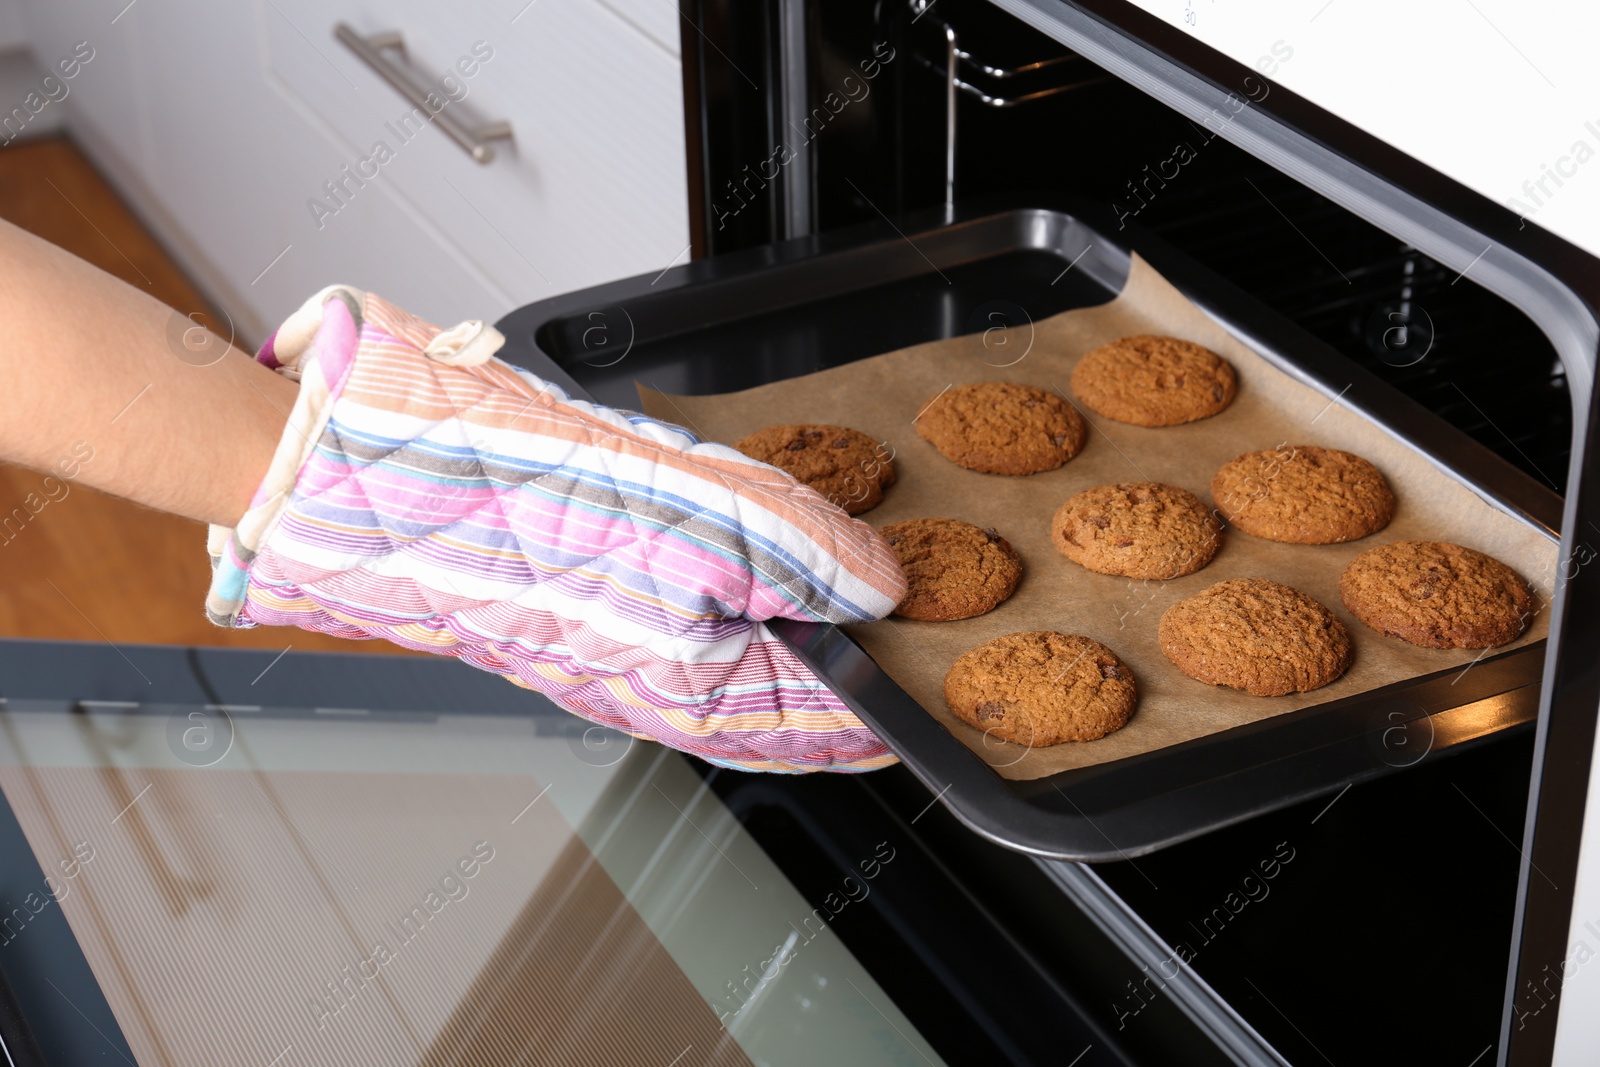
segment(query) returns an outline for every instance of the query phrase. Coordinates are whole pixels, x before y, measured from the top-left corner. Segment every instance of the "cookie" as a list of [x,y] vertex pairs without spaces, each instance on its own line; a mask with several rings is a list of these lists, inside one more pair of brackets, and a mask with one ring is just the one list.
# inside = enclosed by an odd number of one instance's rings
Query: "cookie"
[[852,515],[863,513],[881,502],[884,490],[896,481],[895,469],[888,448],[860,431],[844,427],[819,424],[770,426],[741,439],[734,447],[747,456],[782,469]]
[[1202,346],[1171,337],[1142,335],[1119,339],[1088,352],[1073,371],[1070,384],[1076,396],[1090,410],[1114,420],[1145,427],[1167,427],[1214,416],[1230,404],[1238,391],[1234,369],[1226,360]]
[[907,579],[908,593],[895,610],[896,615],[922,621],[953,621],[981,615],[993,609],[1013,593],[1023,573],[1020,557],[1009,543],[994,530],[984,530],[968,522],[952,519],[913,519],[887,524],[880,531],[898,557]]
[[1140,579],[1170,579],[1195,572],[1211,561],[1220,546],[1220,523],[1197,496],[1181,487],[1149,482],[1137,482],[1097,486],[1071,497],[1057,510],[1051,524],[1051,539],[1060,553],[1094,572]]
[[1333,544],[1358,539],[1383,529],[1392,519],[1396,501],[1382,473],[1373,464],[1359,456],[1339,450],[1303,445],[1246,453],[1224,465],[1212,480],[1213,500],[1225,520],[1244,532],[1269,540],[1302,544]]
[[989,474],[1024,475],[1055,469],[1078,454],[1085,442],[1086,430],[1082,419],[1069,403],[1052,393],[1034,387],[1006,382],[987,382],[950,387],[929,402],[914,421],[919,435],[934,445],[942,455],[965,468]]
[[1133,715],[1138,692],[1132,672],[1110,649],[1088,638],[1048,631],[1010,633],[966,652],[951,668],[944,681],[944,695],[953,713],[965,723],[1003,740],[1036,747],[1071,741],[1092,741],[1121,728]]
[[1180,670],[1201,682],[1240,689],[1257,696],[1274,696],[1317,689],[1339,678],[1350,665],[1353,644],[1345,627],[1324,605],[1292,588],[1263,578],[1229,579],[1173,605],[1161,617],[1157,633],[1163,652]]
[[1509,643],[1523,633],[1532,615],[1534,603],[1529,586],[1514,570],[1497,559],[1459,545],[1428,541],[1402,541],[1374,548],[1353,559],[1340,578],[1340,595],[1345,607],[1363,623],[1386,635],[1428,648],[1490,648]]

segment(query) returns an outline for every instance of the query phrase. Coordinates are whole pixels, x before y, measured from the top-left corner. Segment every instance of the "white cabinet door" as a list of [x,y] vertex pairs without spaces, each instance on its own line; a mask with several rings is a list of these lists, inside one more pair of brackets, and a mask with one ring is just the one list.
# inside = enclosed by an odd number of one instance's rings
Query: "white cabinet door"
[[147,164],[147,132],[143,66],[139,61],[142,44],[126,15],[113,22],[121,5],[95,0],[29,0],[23,6],[21,21],[40,69],[54,68],[61,59],[78,53],[88,56],[73,79],[66,82],[69,92],[63,103],[69,114],[93,125],[110,148],[136,168]]
[[[71,113],[89,147],[212,292],[235,314],[240,334],[254,341],[312,291],[335,280],[365,287],[436,321],[495,317],[521,304],[617,277],[659,270],[686,255],[688,228],[680,65],[658,38],[666,23],[627,16],[634,0],[549,0],[467,3],[282,0],[206,4],[203,0],[139,0],[129,9],[82,0],[34,0],[27,19],[35,51],[44,58],[87,38],[97,54],[74,84]],[[445,109],[469,121],[510,120],[515,134],[489,165],[479,164],[332,36],[340,20],[365,33],[393,29],[404,34],[408,72],[440,89]]]
[[[442,5],[432,0],[394,0],[381,4],[347,0],[272,0],[264,16],[273,87],[325,128],[347,158],[300,200],[307,224],[322,234],[346,225],[345,211],[382,188],[460,245],[475,264],[520,302],[622,276],[663,268],[689,244],[680,63],[610,8],[593,0],[500,0],[493,4]],[[399,31],[414,80],[433,87],[445,113],[467,122],[510,121],[515,138],[497,143],[495,161],[482,166],[332,36],[340,20],[363,34]]]

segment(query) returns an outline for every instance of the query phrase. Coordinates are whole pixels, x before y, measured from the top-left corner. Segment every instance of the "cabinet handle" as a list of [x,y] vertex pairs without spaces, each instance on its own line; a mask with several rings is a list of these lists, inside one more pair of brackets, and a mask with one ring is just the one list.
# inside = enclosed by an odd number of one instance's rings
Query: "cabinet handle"
[[[389,60],[384,54],[384,49],[404,50],[403,37],[399,31],[390,31],[364,36],[347,23],[341,22],[335,25],[335,37],[400,93],[408,102],[427,111],[425,101],[430,92],[415,85],[402,69]],[[513,132],[509,121],[497,121],[472,126],[464,123],[453,113],[441,108],[431,120],[480,164],[489,164],[496,157],[492,141],[512,138]]]

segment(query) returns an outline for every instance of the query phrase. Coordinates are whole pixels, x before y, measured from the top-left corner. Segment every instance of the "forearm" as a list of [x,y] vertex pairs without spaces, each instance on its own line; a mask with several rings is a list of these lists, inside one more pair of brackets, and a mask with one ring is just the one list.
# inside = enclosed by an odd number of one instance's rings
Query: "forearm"
[[48,472],[75,455],[74,446],[80,440],[93,449],[93,461],[79,466],[78,481],[134,501],[201,521],[232,525],[244,512],[279,442],[297,387],[234,348],[210,366],[197,366],[180,358],[169,338],[172,309],[83,261],[0,220],[0,414],[0,458]]

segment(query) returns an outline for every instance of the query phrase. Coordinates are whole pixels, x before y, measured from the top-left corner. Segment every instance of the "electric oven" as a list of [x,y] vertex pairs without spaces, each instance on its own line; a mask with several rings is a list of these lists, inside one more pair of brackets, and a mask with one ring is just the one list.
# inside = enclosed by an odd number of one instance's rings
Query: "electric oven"
[[[1126,975],[1089,979],[1083,1009],[1135,1057],[1148,1011],[1174,1007],[1224,1056],[1240,1062],[1584,1062],[1598,991],[1583,963],[1595,949],[1581,851],[1598,692],[1585,650],[1594,636],[1589,441],[1600,215],[1582,174],[1600,134],[1574,95],[1573,12],[1391,10],[1323,2],[1296,7],[1195,0],[965,0],[736,4],[685,4],[694,250],[704,261],[526,307],[502,323],[523,359],[556,362],[581,388],[612,404],[636,403],[636,384],[683,395],[728,393],[953,335],[1012,329],[1115,296],[1137,254],[1231,332],[1336,403],[1352,405],[1441,470],[1560,543],[1548,642],[1427,681],[1086,772],[1008,783],[955,742],[838,631],[794,625],[782,633],[901,754],[905,768],[843,787],[877,795],[915,780],[970,833],[962,847],[990,857],[993,843],[1022,854],[1130,960]],[[963,876],[996,911],[1013,908],[1008,886],[975,873],[995,861],[975,858]],[[1270,886],[1258,874],[1280,853],[1295,857]]]
[[[1236,0],[877,0],[682,0],[693,262],[522,307],[502,320],[507,358],[603,402],[636,407],[639,381],[675,394],[712,394],[783,380],[919,343],[1024,323],[1112,298],[1142,259],[1215,322],[1560,548],[1547,639],[1472,667],[1093,769],[1020,782],[1003,779],[942,731],[839,630],[793,625],[780,633],[891,744],[902,765],[859,777],[738,775],[608,733],[455,662],[379,657],[0,641],[0,788],[4,788],[0,1032],[12,1062],[819,1063],[1223,1064],[1585,1062],[1600,979],[1588,961],[1600,905],[1583,887],[1600,848],[1583,848],[1598,689],[1589,649],[1600,634],[1600,591],[1589,562],[1600,527],[1591,439],[1600,277],[1574,149],[1510,208],[1458,163],[1504,131],[1560,49],[1494,8],[1416,14],[1320,0],[1291,12]],[[1466,128],[1411,137],[1441,107],[1430,93],[1474,87],[1511,102]],[[1379,65],[1412,56],[1418,77],[1384,76],[1372,94],[1340,91],[1362,41]],[[1501,48],[1487,68],[1438,59]]]

